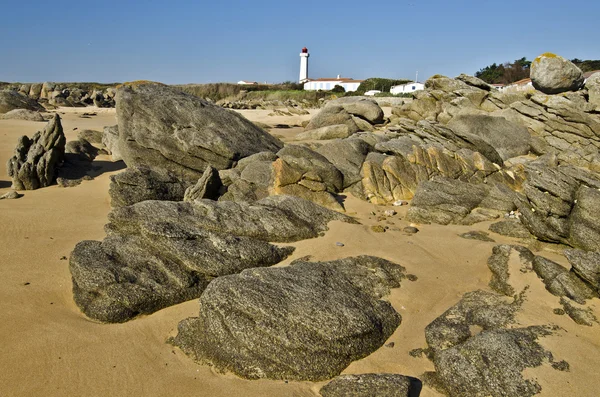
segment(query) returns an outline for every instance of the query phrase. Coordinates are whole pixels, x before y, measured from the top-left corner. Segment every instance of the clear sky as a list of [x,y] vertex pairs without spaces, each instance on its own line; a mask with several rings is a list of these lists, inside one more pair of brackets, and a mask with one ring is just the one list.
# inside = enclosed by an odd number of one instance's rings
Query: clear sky
[[553,52],[569,58],[600,59],[600,1],[529,0],[477,1],[440,0],[318,1],[257,0],[253,1],[102,0],[86,1],[1,0],[0,23],[0,81],[83,81],[116,82],[145,79],[170,83],[198,83],[245,80],[275,82],[298,79],[300,49],[305,46],[310,50],[309,78],[342,76],[360,79],[371,77],[413,78],[418,69],[420,81],[436,73],[455,76],[463,72],[471,74],[489,64],[515,60],[524,56],[531,60],[542,52]]

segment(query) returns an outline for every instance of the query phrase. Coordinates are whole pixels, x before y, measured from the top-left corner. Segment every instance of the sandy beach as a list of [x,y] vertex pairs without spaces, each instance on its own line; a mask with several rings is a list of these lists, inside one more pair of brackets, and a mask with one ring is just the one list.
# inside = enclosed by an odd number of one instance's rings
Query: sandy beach
[[[0,396],[316,396],[324,383],[244,380],[233,375],[217,373],[209,367],[196,364],[178,349],[164,342],[174,335],[179,321],[198,314],[198,300],[192,300],[122,324],[100,324],[87,319],[73,303],[68,258],[77,241],[89,239],[100,240],[105,236],[103,227],[111,208],[108,195],[109,177],[123,169],[123,163],[111,163],[109,156],[99,156],[94,163],[100,167],[95,178],[73,188],[50,187],[25,192],[19,200],[0,200],[0,249],[2,253],[0,264],[0,340]],[[473,230],[487,230],[490,221],[467,226],[417,225],[421,232],[414,235],[404,234],[406,207],[394,207],[399,213],[385,221],[378,221],[377,216],[390,207],[378,206],[347,196],[344,203],[348,215],[355,217],[360,225],[332,222],[325,236],[290,244],[296,247],[295,253],[279,266],[308,255],[314,260],[328,260],[358,255],[376,255],[400,264],[417,277],[417,281],[404,280],[401,287],[393,290],[388,299],[402,317],[402,323],[387,342],[394,342],[394,347],[383,347],[367,357],[351,364],[343,373],[391,372],[417,377],[434,368],[426,357],[413,358],[408,351],[426,346],[423,328],[457,302],[464,293],[478,289],[487,289],[491,274],[486,264],[495,244],[520,242],[519,240],[489,233],[496,243],[462,239],[458,234]],[[541,396],[596,396],[600,387],[600,328],[576,325],[567,315],[554,315],[552,309],[560,307],[559,298],[549,294],[535,272],[519,275],[518,282],[529,286],[523,308],[516,317],[519,326],[552,324],[560,328],[553,335],[540,339],[541,345],[552,352],[556,361],[565,360],[571,365],[568,372],[555,371],[548,363],[525,372],[526,377],[535,379],[542,387]],[[5,165],[21,135],[32,135],[46,123],[15,120],[0,120],[0,196],[11,189]],[[97,115],[85,119],[79,116],[91,108],[59,109],[67,141],[76,139],[78,131],[86,129],[101,130],[105,126],[117,124],[114,109],[95,109]],[[269,124],[299,125],[311,116],[269,116],[265,110],[239,112],[251,120]],[[270,132],[289,144],[302,127],[275,128]],[[551,249],[536,253],[568,267],[566,259]],[[600,304],[596,298],[588,304],[600,319]],[[425,397],[442,395],[425,386],[420,394]],[[377,224],[390,227],[385,233],[376,233],[370,227]]]

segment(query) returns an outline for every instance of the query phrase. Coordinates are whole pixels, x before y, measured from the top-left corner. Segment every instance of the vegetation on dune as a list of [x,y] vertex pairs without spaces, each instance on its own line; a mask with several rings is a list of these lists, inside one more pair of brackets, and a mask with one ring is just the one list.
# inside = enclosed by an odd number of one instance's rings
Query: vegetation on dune
[[175,87],[185,92],[202,98],[209,99],[215,102],[222,99],[230,99],[234,98],[242,93],[247,93],[265,91],[299,91],[303,90],[303,85],[301,84],[288,81],[278,84],[251,84],[245,85],[230,83],[187,84],[183,85],[175,85]]
[[600,60],[581,60],[576,58],[571,60],[574,64],[578,66],[584,73],[587,72],[598,70],[600,70]]

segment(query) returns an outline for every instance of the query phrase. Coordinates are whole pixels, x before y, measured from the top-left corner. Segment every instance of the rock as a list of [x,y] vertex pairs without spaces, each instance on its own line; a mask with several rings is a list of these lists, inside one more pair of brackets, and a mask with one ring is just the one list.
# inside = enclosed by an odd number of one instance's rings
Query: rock
[[533,268],[536,273],[543,281],[548,291],[557,296],[565,296],[580,304],[585,304],[586,299],[591,299],[598,296],[596,291],[595,291],[583,281],[574,274],[563,267],[559,264],[543,257],[536,256],[533,262]]
[[[528,154],[530,149],[530,135],[527,129],[523,126],[512,122],[502,117],[497,117],[479,114],[458,114],[446,125],[450,128],[458,135],[468,141],[472,142],[482,154],[486,154],[488,150],[488,146],[482,147],[478,147],[479,139],[471,139],[474,136],[482,140],[494,149],[500,156],[504,160],[514,157]],[[486,155],[491,161],[495,160]]]
[[353,120],[351,114],[346,111],[343,106],[331,102],[321,109],[321,111],[311,118],[310,122],[306,125],[305,129],[306,131],[318,129],[323,127],[345,125],[348,136],[360,130]]
[[540,391],[541,387],[534,381],[523,377],[522,372],[527,368],[539,367],[544,361],[549,361],[554,365],[551,353],[544,350],[537,340],[540,336],[546,336],[551,333],[547,327],[535,326],[523,328],[507,328],[514,320],[515,315],[521,304],[521,300],[510,301],[500,295],[479,290],[465,294],[461,300],[426,327],[425,334],[436,372],[429,376],[426,380],[443,389],[446,394],[459,397],[476,396],[532,396]]
[[371,226],[371,230],[376,233],[384,233],[386,231],[384,227],[380,225],[373,225],[375,226]]
[[129,166],[144,166],[164,169],[191,183],[196,183],[208,164],[219,170],[232,167],[236,161],[262,151],[277,151],[282,147],[282,143],[235,112],[223,109],[199,98],[159,84],[132,83],[119,86],[116,96],[117,117],[119,122],[119,148],[124,161]]
[[39,112],[40,111],[44,111],[44,108],[35,101],[27,96],[23,95],[18,92],[9,90],[0,90],[0,113],[7,113],[13,110],[18,109],[22,109],[26,110]]
[[476,77],[464,74],[459,75],[455,78],[465,83],[470,86],[481,89],[486,91],[490,91],[494,88],[493,87],[484,81]]
[[1,119],[14,119],[32,121],[37,121],[41,122],[45,121],[44,117],[37,111],[35,111],[24,109],[16,109],[9,111],[3,115],[2,115]]
[[527,239],[533,237],[527,228],[522,224],[520,220],[516,219],[508,219],[501,221],[497,222],[490,225],[489,230],[495,233],[505,236],[519,238]]
[[[87,130],[83,130],[79,131],[78,136],[79,139],[83,139],[87,141],[92,144],[102,145],[103,141],[104,133],[100,131],[85,129]],[[111,128],[109,127],[104,127],[107,128]]]
[[239,376],[250,379],[258,378],[317,381],[329,379],[337,375],[353,361],[365,357],[383,345],[400,323],[401,317],[389,303],[379,299],[401,284],[405,268],[379,258],[362,256],[333,261],[312,263],[299,260],[293,262],[289,267],[250,269],[236,275],[220,277],[212,282],[201,296],[199,317],[180,321],[178,335],[171,341],[197,362],[211,364],[218,370],[232,372]]
[[381,108],[377,103],[371,99],[362,97],[344,97],[330,102],[330,103],[342,106],[344,110],[353,115],[365,120],[371,124],[379,124],[383,122],[384,116],[383,110]]
[[13,179],[13,188],[17,190],[32,190],[48,186],[54,182],[58,168],[61,164],[64,158],[65,148],[65,138],[59,116],[55,114],[52,120],[51,119],[43,130],[38,132],[30,139],[26,136],[21,137],[15,149],[15,155],[7,162],[8,174]]
[[142,201],[149,200],[183,201],[185,195],[187,184],[181,181],[170,173],[154,169],[138,167],[130,167],[118,174],[110,176],[109,194],[111,198],[111,206],[114,208],[129,206]]
[[569,218],[569,244],[575,247],[590,251],[600,251],[600,191],[597,189],[581,186],[577,191],[574,201],[574,205]]
[[563,307],[564,311],[569,315],[569,317],[579,325],[592,326],[596,323],[598,323],[598,320],[590,308],[584,308],[578,307],[570,302],[570,301],[561,297],[560,302]]
[[297,134],[295,138],[296,141],[309,140],[327,140],[341,138],[346,138],[353,134],[350,130],[348,126],[344,124],[336,124],[313,129]]
[[492,255],[488,259],[487,264],[492,273],[492,278],[489,284],[490,288],[497,292],[510,297],[514,295],[516,291],[509,281],[511,267],[514,269],[517,266],[510,266],[510,260],[517,260],[513,255],[518,255],[518,264],[520,272],[524,273],[532,270],[534,255],[530,250],[524,247],[516,245],[508,245],[504,244],[495,246],[492,251]]
[[600,111],[600,73],[598,72],[588,77],[585,83],[585,87],[588,91],[589,101],[590,105],[592,105],[596,111]]
[[184,195],[184,201],[192,201],[200,199],[214,199],[218,198],[219,190],[222,185],[219,176],[218,171],[211,166],[207,166],[206,170],[202,176],[198,181],[196,185],[187,188]]
[[122,160],[121,152],[119,146],[119,134],[118,125],[113,126],[108,126],[104,128],[102,139],[102,143],[105,147],[109,154],[111,155],[112,161],[118,161]]
[[411,234],[415,234],[420,231],[419,230],[418,228],[412,226],[408,226],[403,229],[403,231],[406,233]]
[[[69,141],[65,146],[65,151],[66,157],[76,157],[78,160],[92,162],[98,154],[98,149],[91,145],[87,140],[81,138],[74,141]],[[74,155],[72,156],[67,156],[67,154]]]
[[370,373],[372,374],[348,375],[341,375],[335,378],[320,389],[321,396],[326,397],[410,397],[419,394],[421,389],[421,382],[414,378],[396,374]]
[[467,239],[477,240],[487,242],[496,242],[491,238],[490,238],[488,233],[481,231],[470,231],[465,233],[459,234],[459,238],[460,237]]
[[17,192],[13,190],[10,190],[10,191],[0,196],[0,200],[7,199],[17,199],[23,197],[24,195]]
[[332,141],[316,149],[316,152],[323,156],[343,174],[343,188],[345,189],[359,182],[361,179],[360,171],[367,154],[370,150],[370,146],[362,139],[345,139]]
[[294,250],[290,247],[277,247],[268,242],[286,242],[315,237],[326,229],[328,222],[335,219],[351,222],[350,218],[295,197],[278,196],[265,199],[251,205],[207,200],[197,200],[193,202],[145,201],[126,207],[114,209],[109,215],[109,224],[105,227],[108,235],[103,241],[84,241],[77,244],[70,258],[70,268],[73,279],[74,301],[88,317],[104,322],[125,322],[141,314],[146,314],[189,299],[198,298],[208,283],[216,277],[239,272],[243,269],[273,265],[281,261]]
[[574,64],[563,57],[550,53],[545,53],[535,58],[531,65],[531,79],[534,87],[538,90],[546,94],[557,94],[569,91],[575,91],[581,88],[584,83],[584,77],[582,71]]
[[585,251],[576,249],[568,249],[563,252],[572,267],[572,271],[580,278],[594,287],[599,294],[600,292],[600,252]]

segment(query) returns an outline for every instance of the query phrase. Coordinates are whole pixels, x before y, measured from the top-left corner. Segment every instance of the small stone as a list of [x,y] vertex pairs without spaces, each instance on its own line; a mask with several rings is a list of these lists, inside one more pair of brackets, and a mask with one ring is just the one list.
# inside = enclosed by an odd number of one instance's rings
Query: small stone
[[372,231],[378,233],[383,233],[385,232],[385,228],[380,225],[375,225],[371,227],[371,229]]
[[59,259],[62,260],[66,260],[69,259],[65,256],[63,256]]
[[563,309],[559,308],[555,308],[554,310],[553,308],[553,313],[557,315],[564,315],[565,313],[565,312]]
[[336,242],[336,244],[335,242],[336,246],[343,247],[346,245],[340,242]]
[[406,201],[400,200],[393,202],[393,206],[403,206],[408,205],[408,202]]
[[403,229],[404,232],[410,234],[414,234],[420,231],[419,230],[419,229],[415,227],[411,226],[408,226]]
[[394,342],[391,342],[385,345],[384,346],[388,348],[394,348],[395,344]]
[[407,277],[407,278],[409,281],[413,281],[413,282],[418,280],[418,277],[417,276],[412,274],[408,274]]
[[390,217],[395,215],[398,213],[395,210],[391,209],[389,210],[384,211],[384,215]]
[[0,200],[5,199],[17,199],[24,196],[23,195],[13,190],[10,190],[10,191],[1,196],[0,195]]

